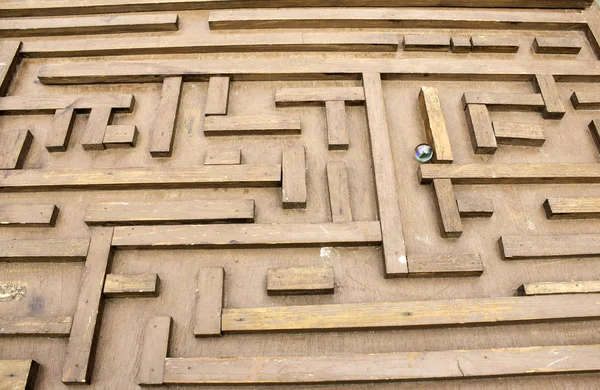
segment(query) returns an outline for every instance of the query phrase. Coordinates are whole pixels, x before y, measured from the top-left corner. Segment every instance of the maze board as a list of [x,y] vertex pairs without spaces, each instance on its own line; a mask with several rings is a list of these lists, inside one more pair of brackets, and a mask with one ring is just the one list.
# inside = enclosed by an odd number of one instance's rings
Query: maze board
[[[65,389],[76,383],[92,389],[188,388],[407,389],[598,388],[600,370],[600,9],[591,0],[377,1],[258,0],[2,0],[0,8],[0,389]],[[435,157],[427,164],[414,159],[416,145],[431,144]]]

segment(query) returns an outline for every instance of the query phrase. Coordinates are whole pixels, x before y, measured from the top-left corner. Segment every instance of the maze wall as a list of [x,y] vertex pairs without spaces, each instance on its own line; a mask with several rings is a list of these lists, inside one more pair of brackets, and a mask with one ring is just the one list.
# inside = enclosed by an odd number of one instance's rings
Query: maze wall
[[[64,389],[77,384],[91,389],[188,388],[418,389],[594,389],[600,380],[600,9],[589,0],[539,1],[490,0],[483,2],[343,1],[69,0],[4,0],[0,5],[0,389]],[[415,159],[415,146],[425,143],[433,147],[433,161],[423,164]]]

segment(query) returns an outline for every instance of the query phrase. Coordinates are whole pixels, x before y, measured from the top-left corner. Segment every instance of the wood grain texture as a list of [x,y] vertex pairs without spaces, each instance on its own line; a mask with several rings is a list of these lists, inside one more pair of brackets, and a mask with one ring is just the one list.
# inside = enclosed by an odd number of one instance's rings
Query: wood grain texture
[[129,94],[85,94],[77,95],[61,94],[59,95],[25,95],[4,97],[0,98],[0,111],[6,114],[18,115],[19,114],[54,114],[56,110],[68,109],[83,110],[89,111],[94,108],[112,108],[118,111],[131,112],[134,106],[135,100],[133,95]]
[[281,135],[300,134],[301,130],[301,122],[300,117],[296,116],[272,115],[258,115],[254,116],[210,116],[205,118],[204,123],[204,136],[227,136],[250,135]]
[[73,319],[72,317],[2,317],[0,320],[0,336],[28,336],[58,337],[69,336]]
[[229,97],[230,81],[229,77],[210,77],[205,108],[205,115],[227,115],[228,103]]
[[484,270],[484,266],[479,254],[474,253],[468,254],[440,254],[412,255],[408,257],[409,277],[421,278],[424,277],[461,277],[480,276]]
[[155,118],[150,131],[150,153],[152,157],[170,157],[172,152],[179,108],[179,102],[182,90],[182,77],[168,77],[163,80],[160,103],[156,110]]
[[545,105],[541,112],[544,119],[561,119],[565,114],[565,108],[563,104],[555,81],[553,76],[548,74],[537,74],[533,79],[534,88],[541,94]]
[[364,101],[364,90],[360,87],[335,87],[321,88],[315,87],[313,88],[281,88],[276,90],[275,97],[276,106],[314,105],[322,105],[326,102],[331,101],[342,101],[352,103],[360,103]]
[[110,298],[131,297],[154,297],[158,296],[158,290],[159,280],[158,275],[154,273],[136,274],[111,274],[106,275],[103,291],[103,295]]
[[471,39],[472,53],[517,53],[519,49],[519,45],[515,39],[511,37],[491,36],[472,36]]
[[0,360],[0,389],[5,390],[33,390],[35,384],[37,373],[39,366],[34,360]]
[[45,144],[46,148],[49,152],[62,152],[66,151],[72,132],[75,120],[75,109],[72,108],[56,109],[53,119],[51,127],[48,133]]
[[600,256],[600,235],[596,234],[568,234],[564,235],[515,236],[501,236],[499,243],[502,256],[506,260],[545,258],[564,257],[587,257]]
[[403,46],[404,51],[427,51],[446,52],[450,50],[450,37],[447,35],[438,35],[429,34],[425,35],[404,35]]
[[206,267],[200,269],[198,275],[198,281],[196,293],[195,313],[194,322],[194,335],[197,337],[221,336],[221,313],[223,305],[224,291],[224,281],[225,275],[223,267]]
[[548,219],[596,219],[600,218],[600,198],[582,197],[576,198],[550,198],[546,199],[543,205]]
[[450,42],[450,47],[452,52],[455,53],[469,53],[471,50],[471,44],[470,39],[469,37],[459,36],[452,36]]
[[334,271],[332,266],[326,267],[286,268],[269,268],[266,275],[267,281],[267,291],[268,295],[299,295],[322,294],[333,294],[335,286],[334,283]]
[[138,133],[137,127],[134,125],[110,125],[106,127],[103,139],[103,144],[105,148],[128,148],[135,147],[137,141]]
[[26,262],[33,261],[81,261],[85,259],[88,253],[88,248],[90,243],[89,239],[49,239],[37,238],[35,239],[4,239],[0,240],[0,261]]
[[593,139],[597,149],[600,153],[600,120],[594,119],[596,120],[592,120],[588,126],[591,135]]
[[19,63],[21,59],[20,51],[21,45],[21,41],[3,41],[0,47],[0,97],[6,95]]
[[172,324],[172,319],[168,316],[152,317],[148,322],[145,329],[141,355],[138,373],[138,385],[158,385],[163,383],[165,360],[168,350],[169,337]]
[[462,224],[452,183],[450,179],[433,179],[433,185],[436,197],[440,219],[440,230],[442,237],[449,238],[454,238],[459,237],[462,233]]
[[346,110],[344,101],[325,101],[327,124],[327,132],[328,146],[329,150],[347,150],[349,147],[349,137],[346,125]]
[[20,130],[11,131],[4,139],[0,148],[0,169],[5,170],[22,169],[32,144],[33,140],[33,134],[28,130],[24,129]]
[[0,206],[0,226],[17,226],[40,227],[54,227],[59,211],[58,206],[51,204],[5,204]]
[[113,114],[112,108],[108,107],[99,107],[91,110],[81,143],[84,150],[105,150],[104,140],[106,128],[112,120]]
[[574,36],[552,37],[536,37],[533,44],[534,52],[542,54],[578,54],[582,48],[582,44],[579,38],[575,34]]
[[600,281],[571,281],[569,282],[550,282],[528,283],[524,284],[519,288],[519,292],[523,295],[543,295],[566,294],[593,293],[600,293]]
[[329,201],[332,218],[332,221],[336,223],[341,223],[352,222],[353,219],[350,199],[348,177],[345,163],[342,161],[331,161],[327,163],[326,169],[328,185]]
[[307,171],[308,171],[305,147],[304,145],[295,144],[291,145],[286,145],[283,150],[282,165],[282,207],[285,209],[305,209],[307,205]]
[[489,198],[471,197],[461,197],[457,199],[457,204],[461,219],[462,218],[472,218],[491,217],[494,211],[494,207],[493,200]]
[[471,135],[471,140],[474,152],[477,154],[494,154],[497,148],[497,143],[492,124],[487,106],[483,104],[468,104],[465,109],[465,113],[467,120],[467,125]]
[[495,121],[492,123],[497,143],[504,145],[511,145],[526,146],[541,147],[546,141],[545,131],[542,125],[530,123],[497,122]]
[[575,109],[578,110],[584,109],[595,110],[600,109],[600,93],[596,92],[580,92],[576,91],[572,94],[570,99]]
[[422,87],[419,96],[420,109],[428,142],[434,149],[434,161],[440,163],[453,163],[453,158],[452,150],[444,116],[441,106],[439,95],[437,89],[433,87]]
[[238,165],[242,163],[242,156],[241,149],[208,149],[205,156],[204,165]]
[[502,92],[467,92],[463,94],[462,101],[465,108],[470,104],[485,105],[500,110],[512,111],[514,110],[537,111],[542,109],[546,106],[544,100],[541,94],[512,93]]

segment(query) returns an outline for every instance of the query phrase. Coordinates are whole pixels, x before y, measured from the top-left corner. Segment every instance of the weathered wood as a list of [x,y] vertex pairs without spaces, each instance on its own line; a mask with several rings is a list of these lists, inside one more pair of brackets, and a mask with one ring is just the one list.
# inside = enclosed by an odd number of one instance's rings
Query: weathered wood
[[364,101],[364,90],[360,87],[340,87],[316,88],[285,88],[277,89],[275,95],[275,100],[276,106],[283,106],[306,105],[312,104],[317,105],[322,105],[326,102],[331,101],[343,101],[353,103],[360,103]]
[[90,110],[94,108],[112,108],[119,111],[131,112],[135,102],[134,96],[130,94],[105,94],[73,95],[60,94],[56,95],[25,95],[4,97],[0,98],[0,112],[7,114],[54,114],[56,110],[70,109],[81,110]]
[[59,211],[58,206],[51,204],[6,204],[4,205],[0,205],[0,226],[16,226],[39,227],[54,227]]
[[363,84],[365,93],[367,117],[371,149],[371,159],[373,166],[377,199],[378,214],[381,225],[381,233],[383,240],[383,253],[385,264],[384,270],[386,277],[393,277],[406,276],[408,272],[406,257],[406,249],[403,234],[396,175],[394,169],[393,160],[381,79],[381,75],[377,73],[363,73]]
[[0,172],[0,191],[22,191],[73,190],[116,189],[120,188],[135,189],[158,188],[190,188],[213,187],[268,187],[279,186],[281,182],[281,166],[277,164],[270,165],[241,165],[219,166],[205,166],[186,168],[172,168],[168,169],[160,168],[151,169],[147,168],[117,168],[95,169],[42,169],[20,170]]
[[382,240],[379,222],[352,222],[350,223],[309,223],[287,224],[242,224],[212,225],[168,226],[116,227],[112,242],[113,246],[121,248],[186,248],[190,247],[209,248],[301,247],[348,246],[380,245]]
[[135,147],[137,141],[138,131],[136,125],[110,125],[106,127],[103,139],[103,145],[107,148],[128,148]]
[[301,122],[300,117],[296,116],[272,115],[258,115],[254,116],[213,116],[205,117],[204,124],[204,136],[226,136],[249,135],[279,135],[300,134],[301,130]]
[[452,150],[438,92],[436,88],[432,87],[422,87],[419,96],[420,108],[423,121],[428,142],[434,149],[434,161],[440,163],[453,163],[453,157]]
[[342,161],[331,161],[327,163],[326,169],[328,184],[329,202],[333,222],[340,223],[353,222],[349,191],[348,177],[345,163]]
[[168,77],[163,80],[160,103],[156,110],[154,121],[150,131],[150,153],[152,157],[170,157],[172,153],[180,99],[182,90],[182,77]]
[[91,379],[94,352],[98,334],[102,308],[102,293],[106,274],[110,267],[112,256],[111,239],[114,228],[97,228],[92,233],[89,249],[81,281],[81,286],[74,317],[65,359],[63,364],[62,383],[89,383]]
[[487,106],[483,104],[470,104],[465,107],[465,112],[467,120],[467,125],[470,132],[473,149],[476,154],[494,154],[497,148],[497,143],[492,124]]
[[174,31],[178,30],[178,14],[163,14],[145,15],[117,15],[110,18],[99,16],[78,17],[15,19],[0,19],[0,37],[20,37],[64,35],[114,34],[119,33],[142,32]]
[[536,37],[534,40],[533,47],[536,53],[545,54],[578,54],[582,48],[582,44],[580,40],[577,36],[563,36],[561,37]]
[[66,151],[72,132],[75,120],[75,111],[73,108],[57,109],[53,118],[53,119],[51,128],[47,135],[45,147],[50,152],[62,152]]
[[472,36],[471,38],[472,52],[477,53],[517,53],[519,49],[519,45],[516,40],[512,37],[490,36]]
[[475,252],[470,254],[439,254],[413,255],[408,257],[409,277],[463,277],[478,276],[483,273],[484,267],[480,255]]
[[205,115],[227,115],[230,81],[229,77],[210,77],[208,86],[205,110]]
[[81,143],[84,150],[104,150],[105,148],[103,142],[106,129],[109,124],[112,120],[113,114],[112,108],[108,107],[102,107],[98,108],[94,108],[91,110]]
[[546,199],[543,205],[548,219],[596,219],[600,218],[600,198],[590,198],[580,197],[578,198],[550,198]]
[[88,206],[85,215],[85,223],[91,226],[96,225],[122,226],[126,225],[185,224],[220,222],[254,222],[254,215],[255,203],[253,199],[239,199],[227,200],[218,200],[167,201],[155,202],[113,202],[99,203]]
[[207,165],[237,165],[241,164],[242,160],[242,156],[241,149],[209,149],[206,154],[204,164]]
[[20,51],[21,45],[21,41],[4,41],[0,47],[0,97],[6,95],[21,58]]
[[502,255],[505,260],[543,258],[566,257],[583,257],[596,256],[600,255],[600,234],[568,234],[566,235],[517,236],[501,236],[499,243]]
[[593,293],[600,293],[600,281],[581,281],[575,282],[572,281],[568,282],[550,282],[530,283],[524,284],[519,288],[519,292],[523,295],[541,295],[564,294]]
[[194,336],[199,337],[221,336],[221,313],[223,305],[224,289],[224,279],[225,275],[223,267],[207,267],[200,269],[198,276],[198,283],[196,293],[195,315],[194,328]]
[[433,182],[440,219],[440,230],[442,237],[449,238],[459,237],[462,233],[462,224],[452,183],[449,179],[434,179]]
[[0,240],[0,261],[26,262],[31,261],[80,261],[84,260],[88,253],[89,239],[45,239],[39,238],[37,239],[6,239]]
[[3,390],[33,390],[38,369],[38,364],[33,360],[0,360],[0,388]]
[[42,336],[46,337],[69,336],[73,319],[70,317],[0,317],[0,336]]
[[349,137],[346,125],[346,116],[345,101],[325,101],[327,124],[327,130],[328,146],[329,150],[347,150],[349,146]]
[[138,385],[158,385],[163,383],[165,360],[167,356],[169,337],[172,321],[171,317],[167,316],[153,317],[147,323],[145,331],[138,373]]
[[325,267],[287,268],[269,268],[267,271],[267,291],[268,295],[299,295],[322,294],[333,294],[335,286],[334,283],[334,271],[332,266]]
[[500,92],[467,92],[463,94],[462,102],[465,108],[469,105],[475,104],[478,105],[485,105],[500,110],[513,111],[518,110],[537,111],[542,109],[546,106],[544,100],[541,94],[510,93]]
[[492,199],[486,198],[473,197],[467,198],[463,197],[461,198],[457,198],[457,204],[459,212],[461,218],[470,218],[491,217],[494,211],[494,205]]
[[147,273],[145,274],[107,274],[105,280],[103,291],[105,297],[119,298],[120,297],[154,297],[158,296],[158,292],[159,278],[157,274],[153,273]]
[[571,97],[571,101],[573,105],[576,110],[584,109],[588,109],[593,110],[600,109],[600,93],[594,92],[580,92],[574,91]]
[[335,331],[424,327],[470,326],[533,322],[586,320],[600,317],[600,294],[590,294],[579,296],[545,296],[523,297],[483,298],[406,302],[383,302],[290,306],[232,309],[224,309],[222,315],[222,333],[245,332],[292,331]]
[[593,119],[588,126],[589,129],[597,149],[600,153],[600,120],[596,119]]
[[304,145],[293,144],[295,145],[286,145],[283,150],[282,167],[282,207],[285,209],[301,209],[306,208],[307,202],[307,170],[306,153]]
[[533,83],[535,88],[542,96],[545,105],[541,112],[544,119],[561,119],[565,114],[565,108],[563,104],[555,81],[553,76],[548,74],[537,74],[533,79]]
[[538,147],[542,146],[545,142],[546,138],[544,129],[542,125],[530,123],[520,123],[498,122],[494,121],[493,124],[494,133],[498,144],[507,145],[533,146]]
[[450,47],[450,37],[447,35],[438,35],[425,34],[421,35],[404,35],[403,47],[405,51],[440,51],[442,52],[449,51]]
[[5,170],[22,169],[27,155],[33,141],[33,134],[28,130],[23,130],[19,130],[11,131],[3,140],[0,149],[0,169]]
[[452,53],[469,53],[471,50],[471,44],[470,39],[469,37],[459,36],[453,36],[450,41],[450,45]]

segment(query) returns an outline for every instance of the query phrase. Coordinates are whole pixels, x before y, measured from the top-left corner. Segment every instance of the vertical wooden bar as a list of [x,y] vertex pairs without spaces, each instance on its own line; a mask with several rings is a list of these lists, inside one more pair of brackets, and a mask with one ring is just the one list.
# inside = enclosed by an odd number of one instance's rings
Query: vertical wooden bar
[[156,116],[150,132],[150,154],[154,157],[170,157],[172,153],[175,131],[180,99],[182,90],[182,77],[166,77],[163,82],[160,104],[156,112]]
[[46,149],[50,152],[62,152],[66,151],[72,133],[75,117],[75,110],[71,108],[62,109],[56,110],[52,123],[52,126],[48,134],[46,141]]
[[210,77],[209,81],[205,111],[205,115],[227,115],[229,93],[230,81],[229,77]]
[[447,238],[458,237],[462,234],[462,224],[458,206],[452,184],[450,179],[434,179],[433,183],[441,219],[441,225],[440,227],[442,236]]
[[538,92],[542,95],[545,105],[542,111],[543,118],[550,119],[561,119],[565,114],[565,108],[561,100],[557,86],[554,77],[548,74],[536,74],[533,80],[534,86]]
[[33,141],[33,134],[28,130],[16,130],[9,133],[2,142],[0,156],[0,169],[21,169],[23,166],[27,155]]
[[4,41],[0,47],[0,96],[5,96],[7,93],[11,82],[17,67],[20,60],[20,56],[19,52],[21,45],[21,41]]
[[293,145],[289,146],[285,146],[283,151],[282,168],[282,207],[285,209],[306,208],[307,196],[306,154],[304,145]]
[[600,119],[593,119],[588,126],[589,129],[595,144],[599,152],[600,152]]
[[348,178],[345,163],[342,161],[331,161],[327,163],[327,173],[329,197],[332,217],[332,221],[337,223],[352,222],[352,216],[349,192]]
[[198,277],[198,283],[196,300],[194,333],[196,337],[217,336],[221,336],[221,314],[223,302],[224,286],[224,269],[220,267],[208,267],[200,269]]
[[386,116],[385,106],[380,73],[363,73],[363,82],[371,148],[371,155],[374,169],[378,211],[382,232],[386,277],[408,276],[408,271],[406,256],[406,250],[403,235],[397,184]]
[[170,331],[173,319],[169,316],[160,316],[149,319],[145,330],[138,374],[138,385],[159,385],[163,384],[165,360],[167,356]]
[[327,129],[329,150],[347,150],[349,146],[349,138],[346,126],[346,120],[345,101],[325,101],[327,120],[328,131]]
[[102,295],[106,273],[109,269],[112,256],[111,239],[112,241],[113,228],[94,228],[91,239],[81,283],[77,306],[74,316],[65,360],[63,365],[62,382],[67,384],[90,383],[93,361],[93,355],[98,332],[102,307]]
[[81,143],[85,151],[86,150],[104,150],[105,148],[103,141],[106,128],[112,119],[113,109],[109,107],[96,107],[91,110]]
[[430,87],[422,87],[419,95],[419,99],[422,117],[428,142],[434,149],[434,161],[438,163],[453,163],[453,155],[446,125],[442,110],[438,92],[436,88]]
[[37,362],[33,360],[0,360],[0,390],[33,390],[35,385],[35,381],[39,366]]
[[468,104],[465,109],[468,127],[471,133],[473,147],[476,154],[494,154],[497,148],[497,143],[488,110],[486,106],[481,104]]

